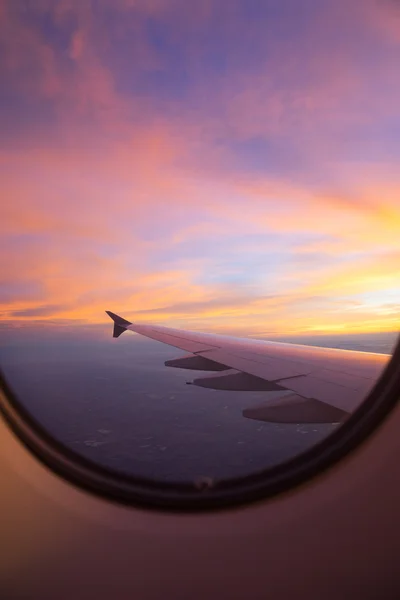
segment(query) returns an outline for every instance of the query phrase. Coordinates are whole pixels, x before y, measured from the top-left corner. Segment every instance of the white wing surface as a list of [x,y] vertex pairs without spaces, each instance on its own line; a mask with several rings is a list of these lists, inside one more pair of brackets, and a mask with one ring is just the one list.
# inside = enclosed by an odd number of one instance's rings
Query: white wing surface
[[166,361],[166,366],[214,372],[206,377],[196,378],[190,383],[207,388],[237,391],[276,391],[289,392],[276,399],[244,410],[243,415],[248,418],[272,422],[297,423],[329,423],[343,421],[356,409],[372,388],[389,360],[390,355],[249,339],[182,330],[159,326],[134,324],[111,312],[106,311],[114,322],[114,337],[119,337],[126,329],[180,349],[188,353],[174,360]]

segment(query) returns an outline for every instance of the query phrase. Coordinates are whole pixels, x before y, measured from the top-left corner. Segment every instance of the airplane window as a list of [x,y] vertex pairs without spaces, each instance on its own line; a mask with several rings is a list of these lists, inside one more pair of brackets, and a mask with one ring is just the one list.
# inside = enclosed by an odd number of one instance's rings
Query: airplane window
[[85,486],[121,499],[165,507],[213,507],[280,489],[284,482],[310,475],[318,456],[328,462],[365,436],[396,400],[396,359],[400,311],[399,144],[394,132],[399,123],[400,85],[397,75],[400,46],[391,24],[400,14],[395,3],[361,4],[350,11],[346,2],[287,2],[240,0],[187,3],[183,0],[82,3],[5,1],[1,11],[6,59],[0,66],[5,101],[1,102],[0,182],[4,202],[0,302],[0,359],[3,376],[2,412],[29,448],[60,473]]

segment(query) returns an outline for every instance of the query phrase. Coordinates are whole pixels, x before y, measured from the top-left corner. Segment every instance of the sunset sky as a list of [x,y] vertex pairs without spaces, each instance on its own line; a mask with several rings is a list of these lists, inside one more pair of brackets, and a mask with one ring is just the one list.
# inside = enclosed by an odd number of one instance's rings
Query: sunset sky
[[187,328],[252,335],[398,330],[400,313],[400,1],[383,0],[0,0],[0,172],[1,210],[0,317],[4,322],[100,323],[106,321],[105,308],[135,320]]

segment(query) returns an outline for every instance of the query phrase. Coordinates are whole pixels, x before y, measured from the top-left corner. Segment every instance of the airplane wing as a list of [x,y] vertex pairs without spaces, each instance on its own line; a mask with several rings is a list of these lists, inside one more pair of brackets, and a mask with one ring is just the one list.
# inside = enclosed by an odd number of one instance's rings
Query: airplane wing
[[176,359],[165,361],[166,366],[213,372],[209,376],[194,379],[191,384],[207,388],[237,391],[281,391],[287,393],[279,398],[243,410],[243,416],[263,421],[286,423],[332,423],[344,421],[361,403],[375,383],[389,360],[391,355],[310,346],[233,337],[171,328],[154,325],[144,325],[132,323],[111,312],[106,311],[114,322],[114,337],[119,337],[124,331],[129,330],[180,349],[188,353]]

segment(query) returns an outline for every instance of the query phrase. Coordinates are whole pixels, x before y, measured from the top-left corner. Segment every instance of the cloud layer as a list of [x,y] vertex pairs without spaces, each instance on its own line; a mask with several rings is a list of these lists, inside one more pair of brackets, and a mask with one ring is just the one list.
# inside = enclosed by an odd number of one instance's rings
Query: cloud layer
[[398,329],[400,310],[400,81],[398,74],[400,39],[395,23],[400,22],[400,9],[392,2],[326,0],[246,1],[120,0],[91,2],[6,0],[0,3],[3,49],[0,70],[4,93],[0,102],[0,181],[2,202],[0,278],[0,317],[4,320],[72,320],[102,322],[105,308],[139,320],[203,329],[257,334]]

